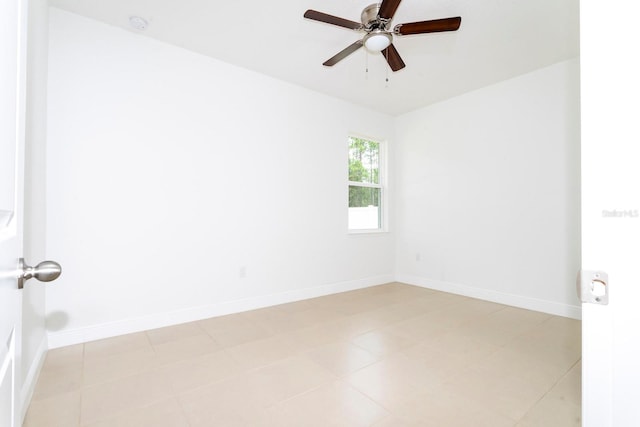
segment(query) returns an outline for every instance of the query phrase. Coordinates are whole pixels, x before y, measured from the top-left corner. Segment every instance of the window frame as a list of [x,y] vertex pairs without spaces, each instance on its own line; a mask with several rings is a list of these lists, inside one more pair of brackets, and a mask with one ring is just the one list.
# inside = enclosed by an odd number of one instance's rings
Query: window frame
[[[346,161],[347,195],[346,199],[347,209],[347,230],[348,234],[372,234],[388,232],[388,218],[387,175],[387,142],[385,140],[351,132],[346,139]],[[379,203],[379,227],[366,229],[353,229],[349,228],[349,188],[352,186],[371,188],[376,188],[380,190]],[[350,138],[363,139],[378,144],[378,184],[353,181],[349,180]]]

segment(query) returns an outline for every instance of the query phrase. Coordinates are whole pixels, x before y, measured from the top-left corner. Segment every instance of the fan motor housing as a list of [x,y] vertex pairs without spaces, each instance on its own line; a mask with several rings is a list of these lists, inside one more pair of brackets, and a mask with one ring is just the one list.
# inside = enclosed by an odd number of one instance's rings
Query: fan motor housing
[[385,24],[378,19],[378,13],[380,8],[380,4],[376,3],[368,6],[364,9],[361,15],[361,21],[366,30],[370,30],[379,28],[384,30]]

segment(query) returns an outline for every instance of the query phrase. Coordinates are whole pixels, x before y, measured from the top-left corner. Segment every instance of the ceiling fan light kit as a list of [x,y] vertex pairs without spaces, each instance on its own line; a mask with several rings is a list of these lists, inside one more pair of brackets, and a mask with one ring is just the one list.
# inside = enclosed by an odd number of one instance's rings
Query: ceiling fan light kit
[[363,46],[370,52],[381,52],[394,72],[404,68],[405,64],[393,44],[393,35],[404,36],[402,35],[423,34],[436,32],[455,31],[460,27],[461,17],[456,17],[425,21],[421,21],[396,25],[391,31],[390,23],[401,1],[402,0],[384,0],[380,3],[372,4],[366,7],[361,14],[361,23],[349,20],[313,10],[307,10],[304,15],[305,18],[338,26],[365,33],[363,38],[353,43],[322,64],[326,66],[332,66],[356,51]]
[[392,42],[392,36],[388,33],[381,30],[377,30],[365,35],[363,40],[366,48],[371,52],[379,52],[388,47]]

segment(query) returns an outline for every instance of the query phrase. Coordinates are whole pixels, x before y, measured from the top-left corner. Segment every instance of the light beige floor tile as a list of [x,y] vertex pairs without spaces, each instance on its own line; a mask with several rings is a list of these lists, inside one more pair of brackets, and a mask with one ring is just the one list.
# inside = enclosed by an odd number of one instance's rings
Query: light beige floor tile
[[531,336],[550,345],[581,346],[582,328],[581,321],[557,316],[553,316],[538,325],[530,332]]
[[80,391],[73,391],[75,392],[57,394],[47,399],[33,400],[30,405],[23,426],[26,427],[69,427],[78,426],[80,422]]
[[107,357],[113,356],[117,354],[138,350],[145,348],[149,348],[151,344],[147,336],[144,332],[130,334],[89,342],[84,344],[84,354],[85,360],[96,358]]
[[179,395],[178,399],[187,417],[191,427],[228,426],[241,426],[260,425],[264,424],[261,420],[270,420],[266,408],[274,403],[267,390],[253,388],[247,374],[243,373],[223,380]]
[[581,391],[582,381],[582,377],[581,362],[579,362],[550,390],[549,394],[560,399],[561,400],[574,403],[580,406],[582,399]]
[[485,339],[494,344],[500,345],[504,345],[512,339],[517,337],[532,330],[551,317],[550,315],[512,307],[508,307],[489,315],[469,326],[469,333],[479,339]]
[[314,307],[310,300],[299,300],[301,301],[289,302],[291,303],[281,304],[274,307],[278,310],[283,311],[286,313],[294,313],[300,311],[304,311]]
[[332,311],[338,313],[338,312],[332,309],[338,304],[349,300],[350,298],[347,293],[339,293],[310,299],[308,301],[313,307],[320,308]]
[[576,363],[568,373],[539,401],[531,408],[518,424],[518,426],[524,427],[545,426],[554,427],[575,426],[577,427],[581,425],[581,363]]
[[328,325],[318,325],[300,329],[282,334],[280,335],[288,340],[298,352],[304,352],[317,347],[328,344],[340,341],[345,341],[344,334],[341,328],[332,324]]
[[334,312],[319,308],[309,308],[311,309],[290,313],[290,320],[292,323],[301,327],[319,325],[338,320],[345,316]]
[[221,350],[205,355],[169,364],[163,365],[160,370],[168,379],[175,394],[179,394],[191,390],[231,377],[239,372],[239,367],[226,352]]
[[168,342],[182,339],[193,336],[199,335],[204,333],[204,331],[200,326],[198,322],[191,322],[147,331],[146,333],[152,345],[156,345],[163,344]]
[[[524,352],[517,348],[505,347],[476,362],[473,366],[481,370],[486,371],[495,376],[509,376],[521,378],[521,379],[550,388],[563,376],[567,373],[572,366],[579,360],[579,355],[573,353],[574,359],[569,358],[562,349],[552,348],[539,351],[546,353],[553,354],[560,352],[560,356],[553,358],[547,355],[545,356],[546,361],[538,357],[536,353],[530,353]],[[553,360],[553,363],[548,362]]]
[[53,369],[43,370],[39,376],[33,396],[33,400],[37,400],[49,398],[61,394],[80,390],[82,383],[82,364],[75,366],[68,365],[68,367]]
[[215,352],[221,349],[221,346],[205,333],[188,337],[163,343],[163,344],[154,345],[153,348],[157,356],[157,360],[161,364],[173,363],[187,359],[197,357]]
[[521,359],[525,361],[530,361],[531,364],[537,364],[545,367],[545,369],[554,372],[560,371],[562,373],[568,371],[581,357],[581,346],[573,346],[551,345],[539,341],[535,338],[525,335],[520,339],[508,344],[504,347],[505,351],[515,351]]
[[338,300],[328,305],[320,305],[320,308],[340,314],[347,315],[352,315],[374,310],[381,307],[385,304],[384,300],[375,297],[375,295],[371,296],[366,295],[359,298],[353,297],[353,296]]
[[402,350],[408,359],[418,364],[424,365],[427,369],[431,369],[431,371],[434,382],[441,383],[457,374],[462,370],[470,366],[472,359],[454,354],[446,349],[422,344]]
[[456,328],[452,330],[448,330],[441,334],[437,335],[431,339],[423,340],[420,345],[407,349],[407,351],[411,351],[418,356],[421,351],[424,351],[424,356],[432,358],[429,360],[431,363],[435,360],[428,349],[435,349],[442,353],[455,358],[465,363],[477,363],[482,360],[501,349],[501,347],[494,345],[460,333]]
[[211,335],[218,343],[224,347],[231,347],[266,338],[273,335],[273,333],[262,327],[255,325],[243,327],[232,331],[228,331],[212,334]]
[[294,396],[311,390],[336,379],[337,378],[328,371],[312,361],[303,357],[292,357],[250,372],[246,376],[248,382],[249,388],[261,398],[267,398],[261,402],[269,405],[278,403]]
[[581,333],[580,322],[575,320],[570,319],[556,320],[556,318],[551,318],[538,326],[505,345],[505,348],[509,348],[519,352],[525,358],[533,358],[542,364],[555,365],[563,369],[567,369],[575,364],[575,362],[581,358]]
[[187,414],[189,426],[193,427],[230,426],[237,426],[239,427],[248,426],[248,423],[243,416],[243,413],[234,411],[218,402],[206,402],[196,401],[187,405],[185,410]]
[[343,376],[354,372],[379,360],[379,356],[375,355],[364,349],[348,342],[337,342],[324,345],[313,349],[305,353],[306,356],[337,376]]
[[393,415],[391,415],[371,425],[371,427],[416,427],[421,425],[420,423],[403,420]]
[[437,310],[431,311],[424,315],[424,318],[444,329],[450,329],[457,328],[463,325],[474,323],[482,319],[486,319],[491,315],[485,314],[478,310],[479,305],[475,304],[475,300],[463,300]]
[[477,323],[472,322],[464,325],[457,329],[460,333],[467,336],[495,346],[503,347],[517,339],[522,333],[518,331],[509,331],[501,330],[489,325],[483,324],[481,321]]
[[87,427],[189,427],[188,420],[181,407],[175,398],[171,398],[147,406],[133,409],[124,413],[117,417],[85,425]]
[[515,421],[521,419],[534,404],[540,400],[549,389],[550,385],[544,381],[538,381],[533,377],[526,379],[518,375],[511,375],[499,376],[489,371],[473,368],[463,370],[457,375],[447,380],[442,388],[446,394],[457,396],[473,401],[496,413]]
[[387,325],[424,314],[424,312],[421,308],[406,302],[399,302],[382,306],[376,309],[364,312],[366,316],[383,322]]
[[514,421],[484,406],[462,396],[449,394],[438,390],[430,393],[421,393],[406,400],[393,408],[393,415],[409,425],[422,426],[473,427],[510,427],[514,426]]
[[251,311],[244,314],[251,322],[273,333],[285,332],[310,327],[328,322],[334,321],[344,316],[339,314],[309,305],[306,309],[294,310],[285,310],[279,309],[279,306]]
[[284,336],[277,335],[246,343],[225,349],[224,351],[229,355],[240,368],[245,371],[261,367],[292,356],[297,353],[296,347]]
[[392,324],[387,329],[394,334],[408,338],[416,342],[421,342],[427,340],[433,340],[438,336],[446,332],[447,328],[445,324],[441,322],[437,315],[434,315],[435,311]]
[[337,381],[322,386],[306,393],[296,396],[269,409],[274,414],[273,419],[278,425],[287,426],[305,426],[309,425],[326,426],[368,426],[388,416],[388,412],[383,408],[364,395],[343,382]]
[[431,291],[430,293],[423,295],[419,295],[406,302],[412,305],[416,306],[423,310],[424,313],[445,308],[449,306],[457,303],[463,300],[464,298],[456,295],[435,291]]
[[66,368],[72,368],[77,369],[77,367],[82,365],[84,356],[84,343],[70,346],[48,350],[46,356],[45,361],[42,368],[44,372],[57,369]]
[[390,304],[409,302],[418,298],[426,297],[435,293],[435,291],[424,288],[413,286],[397,284],[390,284],[377,287],[378,290],[374,289],[371,291],[385,296],[386,301]]
[[569,402],[553,395],[547,395],[539,402],[534,407],[517,425],[519,427],[578,427],[582,425],[581,420],[581,406],[573,402]]
[[110,357],[94,358],[88,360],[84,363],[83,372],[83,386],[92,385],[148,371],[160,366],[156,354],[152,348],[144,347],[138,350],[116,354]]
[[433,389],[439,386],[441,382],[436,366],[430,367],[423,363],[411,359],[405,355],[397,353],[378,362],[364,368],[346,377],[346,381],[352,386],[387,408],[391,407],[422,391]]
[[455,308],[460,309],[467,314],[471,314],[475,316],[482,316],[491,314],[496,313],[510,307],[505,305],[487,301],[476,299],[470,298],[463,301],[458,302]]
[[536,325],[541,323],[546,320],[551,319],[552,315],[545,313],[514,307],[506,306],[504,309],[490,315],[490,319],[500,325],[508,328],[514,325]]
[[173,394],[168,381],[159,371],[152,371],[88,387],[82,389],[81,406],[81,423],[89,424],[121,415],[125,412],[150,405],[168,398]]
[[[251,325],[252,323],[249,317],[251,312],[244,312],[242,313],[233,314],[222,316],[220,316],[202,320],[198,322],[200,327],[204,329],[208,333],[215,333],[227,331],[232,331],[236,329]],[[272,308],[267,308],[264,310],[272,310]],[[256,311],[261,311],[262,309]]]
[[243,313],[249,321],[265,329],[271,334],[276,334],[296,330],[308,325],[302,325],[296,322],[292,321],[292,312],[289,312],[272,307],[273,308],[265,308],[258,310],[251,311]]
[[200,326],[218,343],[223,347],[230,347],[269,337],[274,334],[269,330],[251,322],[243,315],[233,315],[200,321]]
[[300,311],[304,311],[315,306],[309,300],[303,300],[294,302],[283,304],[273,307],[280,311],[287,313],[292,313]]
[[294,396],[311,390],[336,380],[336,377],[309,360],[295,357],[246,373],[242,373],[179,395],[180,402],[193,425],[213,425],[205,423],[218,417],[239,423],[268,417],[265,411],[271,406]]
[[369,317],[366,312],[365,313],[349,316],[345,316],[337,320],[325,323],[323,326],[336,340],[349,340],[361,334],[375,330],[384,328],[388,326],[387,322]]
[[381,357],[401,350],[416,344],[416,341],[411,339],[394,333],[389,329],[377,329],[360,335],[353,338],[351,342],[377,356]]

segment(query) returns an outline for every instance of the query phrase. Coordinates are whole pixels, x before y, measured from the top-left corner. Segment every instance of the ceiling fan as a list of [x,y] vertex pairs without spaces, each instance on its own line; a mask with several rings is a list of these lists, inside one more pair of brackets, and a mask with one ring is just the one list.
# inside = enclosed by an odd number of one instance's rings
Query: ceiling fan
[[372,52],[381,52],[394,72],[404,68],[405,64],[393,44],[393,36],[421,34],[437,32],[454,31],[458,30],[461,22],[461,17],[456,17],[400,24],[391,29],[390,24],[401,0],[384,0],[380,3],[372,4],[364,9],[361,15],[361,22],[357,22],[309,9],[305,12],[304,17],[310,19],[354,30],[365,33],[363,38],[355,42],[323,63],[326,66],[332,66],[364,46],[368,50]]

